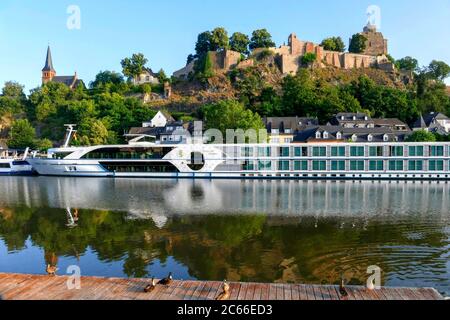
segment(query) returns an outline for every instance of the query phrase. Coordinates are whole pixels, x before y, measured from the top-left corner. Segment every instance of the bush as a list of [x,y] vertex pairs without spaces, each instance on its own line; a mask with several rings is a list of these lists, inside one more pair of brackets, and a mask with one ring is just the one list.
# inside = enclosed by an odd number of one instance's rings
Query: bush
[[408,142],[436,142],[436,136],[432,133],[429,132],[425,130],[418,130],[420,131],[416,131],[405,140]]
[[307,53],[299,59],[301,59],[301,64],[305,66],[306,66],[316,61],[317,59],[317,55],[314,53]]

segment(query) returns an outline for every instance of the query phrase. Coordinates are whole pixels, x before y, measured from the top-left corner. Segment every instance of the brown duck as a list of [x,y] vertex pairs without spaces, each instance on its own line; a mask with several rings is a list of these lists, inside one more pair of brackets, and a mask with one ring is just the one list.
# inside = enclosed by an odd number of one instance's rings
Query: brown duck
[[348,293],[345,287],[344,279],[342,279],[341,282],[339,290],[340,294],[344,297],[348,296]]
[[231,294],[230,291],[230,287],[226,280],[223,282],[222,291],[218,296],[217,296],[215,300],[227,300],[229,299]]
[[167,285],[170,285],[173,280],[172,273],[171,271],[167,277],[160,280],[157,284],[169,286]]
[[58,268],[55,266],[51,266],[49,263],[46,268],[46,270],[47,274],[51,276],[55,276],[57,271],[58,271]]
[[156,287],[156,283],[154,277],[153,277],[151,281],[151,284],[147,285],[144,289],[144,292],[148,293],[152,292],[155,288]]

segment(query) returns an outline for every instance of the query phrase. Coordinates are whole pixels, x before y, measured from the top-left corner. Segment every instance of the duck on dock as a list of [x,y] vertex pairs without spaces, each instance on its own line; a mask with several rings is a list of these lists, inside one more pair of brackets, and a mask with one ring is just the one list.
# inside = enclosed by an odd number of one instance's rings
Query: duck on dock
[[156,284],[154,276],[151,281],[151,284],[147,285],[144,289],[144,292],[149,293],[153,291],[156,287]]
[[341,282],[339,290],[340,294],[344,297],[348,296],[348,293],[346,288],[345,287],[344,279],[341,279]]
[[215,300],[227,300],[229,299],[231,294],[230,291],[230,287],[226,280],[225,279],[222,286],[222,290],[224,290],[217,296]]
[[157,284],[164,285],[168,286],[173,280],[172,272],[171,271],[167,277],[160,280]]
[[55,276],[57,271],[58,271],[58,268],[55,266],[51,266],[49,263],[46,268],[46,270],[47,274],[51,276]]

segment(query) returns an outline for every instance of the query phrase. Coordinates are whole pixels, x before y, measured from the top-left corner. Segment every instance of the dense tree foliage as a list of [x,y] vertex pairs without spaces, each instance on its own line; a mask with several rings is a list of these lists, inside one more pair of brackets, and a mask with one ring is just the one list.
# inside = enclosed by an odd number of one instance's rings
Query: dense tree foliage
[[275,47],[275,43],[272,41],[272,37],[270,33],[265,29],[258,29],[260,30],[255,30],[252,34],[251,41],[249,45],[250,49],[253,50],[259,48],[266,48]]
[[333,51],[344,52],[346,48],[344,43],[341,37],[329,37],[331,38],[327,38],[322,41],[321,46],[324,47],[325,50]]
[[435,142],[436,140],[436,136],[432,133],[429,132],[425,130],[420,130],[416,131],[406,139],[409,142]]
[[133,54],[131,58],[126,58],[121,61],[121,66],[122,64],[123,71],[122,71],[124,75],[130,78],[135,78],[140,75],[143,71],[144,68],[148,61],[148,59],[141,53],[136,53],[138,54]]
[[248,36],[244,34],[239,32],[235,32],[230,39],[230,49],[241,53],[245,55],[249,55],[249,47],[250,41]]
[[405,57],[396,61],[396,65],[399,69],[404,70],[410,71],[414,71],[418,70],[419,66],[418,60],[409,56]]
[[354,34],[351,39],[350,42],[349,48],[349,52],[358,54],[364,52],[364,51],[366,48],[367,44],[366,44],[368,39],[363,35],[361,34]]

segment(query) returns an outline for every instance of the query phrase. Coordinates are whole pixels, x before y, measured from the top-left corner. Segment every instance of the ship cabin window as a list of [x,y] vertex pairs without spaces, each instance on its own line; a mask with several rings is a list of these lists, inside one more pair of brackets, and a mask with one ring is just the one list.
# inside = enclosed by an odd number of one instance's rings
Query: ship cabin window
[[354,160],[350,161],[350,171],[364,171],[365,167],[364,161],[359,161],[361,160],[355,161],[357,160]]
[[409,149],[409,156],[413,157],[418,156],[424,156],[424,150],[423,146],[410,146]]
[[399,160],[390,160],[389,163],[389,170],[392,171],[403,171],[403,161]]
[[294,156],[297,157],[307,157],[308,155],[308,148],[306,147],[295,147],[294,150]]
[[13,161],[12,165],[13,164],[15,166],[25,166],[30,165],[29,162],[22,160],[18,161]]
[[331,162],[331,170],[334,171],[345,171],[345,161],[340,161],[334,160],[332,161]]
[[429,171],[444,171],[444,161],[442,160],[429,160]]
[[294,161],[294,170],[297,171],[308,171],[308,161],[304,160],[302,161]]
[[168,162],[99,162],[106,170],[113,172],[124,172],[147,173],[175,173],[179,171],[174,165]]
[[404,155],[404,150],[403,146],[391,146],[390,149],[390,155],[394,157],[396,156],[400,156],[400,157]]
[[381,146],[376,146],[378,147],[372,146],[370,146],[369,149],[369,156],[372,157],[382,157],[383,155],[383,147]]
[[326,161],[314,161],[312,162],[313,166],[313,171],[326,171]]
[[336,157],[345,157],[345,147],[331,147],[331,156]]
[[270,157],[271,155],[271,148],[269,147],[258,147],[258,156],[263,157]]
[[281,147],[280,150],[280,156],[283,157],[289,157],[290,155],[290,148],[288,147]]
[[194,171],[199,171],[204,168],[205,162],[204,156],[202,153],[198,152],[192,152],[191,155],[191,159],[189,164],[188,165],[189,168]]
[[8,168],[9,169],[10,168],[10,164],[8,163],[0,163],[0,169],[3,169]]
[[281,171],[289,171],[290,169],[290,162],[288,161],[279,161],[278,166],[278,170]]
[[423,161],[421,160],[410,160],[408,163],[408,170],[411,171],[422,171],[423,169]]
[[439,157],[444,156],[444,147],[442,146],[430,146],[429,155],[432,156],[437,156]]
[[364,148],[363,146],[354,146],[350,147],[350,156],[355,157],[363,157],[365,155]]
[[135,159],[139,160],[152,159],[161,159],[174,149],[173,148],[161,147],[148,148],[140,147],[125,147],[121,148],[107,148],[97,149],[87,153],[81,159]]
[[326,147],[313,147],[313,156],[316,157],[326,157]]
[[241,153],[243,157],[253,157],[254,155],[253,148],[251,147],[244,147],[241,149]]
[[369,161],[369,171],[384,171],[384,162],[381,160],[373,160]]

